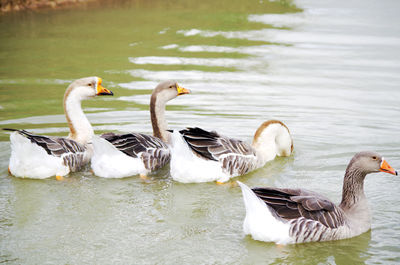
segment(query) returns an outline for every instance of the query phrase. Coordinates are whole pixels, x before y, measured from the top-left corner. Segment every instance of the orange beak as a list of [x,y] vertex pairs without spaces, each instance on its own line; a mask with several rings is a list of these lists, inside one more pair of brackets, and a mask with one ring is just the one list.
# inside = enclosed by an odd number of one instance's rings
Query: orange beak
[[102,79],[100,78],[98,78],[96,93],[96,95],[111,95],[112,97],[113,93],[113,92],[102,86],[101,87]]
[[387,160],[382,159],[380,170],[381,171],[387,173],[393,174],[394,175],[398,175],[397,171],[394,170],[386,161]]
[[192,92],[188,89],[184,88],[180,86],[176,83],[177,93],[178,91],[178,96],[180,95],[189,94]]

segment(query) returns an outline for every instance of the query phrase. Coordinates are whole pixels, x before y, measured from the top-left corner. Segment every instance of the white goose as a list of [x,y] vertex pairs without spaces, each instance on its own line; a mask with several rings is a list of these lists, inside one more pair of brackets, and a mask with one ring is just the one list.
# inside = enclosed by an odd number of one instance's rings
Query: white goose
[[288,156],[292,153],[293,147],[293,141],[287,126],[281,122],[276,120],[271,120],[263,123],[257,130],[255,134],[251,145],[243,141],[223,136],[213,131],[209,132],[199,128],[189,128],[179,131],[174,131],[171,143],[171,176],[174,180],[185,183],[216,181],[220,183],[226,182],[231,178],[236,176],[243,175],[251,171],[264,166],[266,162],[272,160],[277,156]]
[[111,91],[101,86],[102,79],[98,77],[88,77],[76,80],[69,85],[64,95],[64,109],[66,117],[70,130],[68,138],[35,135],[24,130],[6,129],[5,130],[13,131],[10,136],[11,148],[11,155],[9,165],[9,172],[16,177],[42,179],[54,176],[61,177],[78,170],[89,162],[93,151],[90,142],[94,133],[90,123],[83,112],[81,105],[82,100],[93,98],[97,95],[114,95]]
[[245,234],[249,234],[256,240],[285,244],[320,241],[336,240],[355,237],[371,229],[371,216],[363,188],[364,180],[367,174],[381,171],[395,175],[399,174],[380,155],[374,152],[360,152],[353,157],[348,166],[344,178],[341,204],[337,206],[324,196],[314,192],[301,189],[255,188],[251,189],[244,184],[238,181],[242,190],[246,211],[246,215],[243,226]]
[[190,93],[190,91],[180,86],[176,82],[170,81],[166,81],[159,84],[154,90],[151,96],[150,105],[151,120],[153,129],[153,136],[137,133],[120,134],[108,133],[104,134],[100,137],[95,137],[93,142],[94,148],[94,154],[91,161],[92,170],[97,176],[105,178],[121,178],[139,174],[144,177],[150,172],[154,171],[163,167],[170,161],[170,151],[168,146],[170,134],[167,130],[168,126],[165,117],[165,111],[166,103],[177,96]]

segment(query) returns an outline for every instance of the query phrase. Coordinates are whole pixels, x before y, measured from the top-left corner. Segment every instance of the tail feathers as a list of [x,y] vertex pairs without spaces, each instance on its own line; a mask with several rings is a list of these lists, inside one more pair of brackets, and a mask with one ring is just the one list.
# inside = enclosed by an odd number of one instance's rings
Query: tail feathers
[[91,166],[95,174],[100,177],[107,178],[121,178],[130,176],[138,174],[146,174],[147,172],[140,158],[133,158],[120,151],[112,144],[105,139],[97,136],[94,136],[92,140],[93,143],[94,153],[91,159]]
[[11,154],[9,166],[11,172],[14,176],[38,179],[48,178],[55,175],[64,176],[70,172],[69,167],[65,166],[62,158],[50,155],[40,146],[34,143],[25,135],[19,130],[13,130],[14,132],[10,135],[11,149]]
[[244,203],[246,208],[246,213],[248,214],[267,207],[267,205],[257,197],[257,196],[248,186],[243,183],[239,181],[237,181],[237,182],[241,188],[243,196]]
[[289,231],[290,225],[286,222],[280,219],[276,218],[272,212],[272,209],[263,202],[248,186],[244,184],[239,181],[236,182],[240,185],[242,190],[243,198],[246,210],[246,216],[243,225],[243,229],[245,234],[250,234],[254,239],[262,241],[270,242],[274,242],[282,244],[290,243],[291,239],[289,235]]
[[101,137],[95,135],[92,139],[94,149],[94,153],[97,154],[107,154],[120,153],[120,151],[109,142],[105,139]]
[[2,130],[6,131],[17,132],[22,135],[25,136],[27,136],[32,135],[32,134],[25,130],[16,129],[10,128],[2,128]]
[[21,130],[9,128],[2,128],[2,130],[9,131],[19,131]]

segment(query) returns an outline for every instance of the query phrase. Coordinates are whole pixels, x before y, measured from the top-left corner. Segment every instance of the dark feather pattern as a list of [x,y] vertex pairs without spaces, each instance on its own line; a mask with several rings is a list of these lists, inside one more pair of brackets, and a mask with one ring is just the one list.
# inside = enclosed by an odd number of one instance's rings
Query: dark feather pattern
[[207,160],[220,161],[222,164],[222,168],[231,175],[235,173],[242,175],[254,169],[255,166],[256,156],[255,150],[248,144],[240,140],[226,137],[221,135],[214,131],[207,131],[197,127],[193,128],[189,128],[179,131],[183,138],[191,149],[194,152],[199,156]]
[[69,167],[71,171],[76,171],[78,170],[87,163],[84,159],[84,154],[86,150],[84,146],[72,140],[66,138],[45,136],[37,135],[31,133],[24,130],[5,129],[11,131],[17,131],[21,135],[29,139],[32,143],[37,145],[43,148],[47,153],[49,155],[62,158],[64,165]]
[[153,171],[161,168],[165,165],[170,161],[170,152],[168,146],[159,138],[148,135],[143,134],[135,133],[124,134],[120,135],[112,133],[107,133],[100,136],[105,139],[112,144],[119,150],[129,156],[136,158],[140,158],[143,162],[146,169]]
[[[263,200],[268,206],[274,210],[277,216],[288,221],[290,220],[297,219],[302,220],[301,217],[310,220],[316,221],[328,228],[337,228],[345,224],[343,211],[333,203],[323,196],[313,192],[297,189],[258,188],[253,188],[253,190],[257,196]],[[303,227],[299,224],[299,229]]]

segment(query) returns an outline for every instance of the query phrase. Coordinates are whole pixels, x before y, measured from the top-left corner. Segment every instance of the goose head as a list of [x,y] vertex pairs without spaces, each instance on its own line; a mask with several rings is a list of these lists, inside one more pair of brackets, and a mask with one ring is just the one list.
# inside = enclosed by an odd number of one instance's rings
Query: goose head
[[[397,171],[392,168],[381,155],[375,152],[369,151],[363,151],[354,155],[347,167],[343,183],[342,200],[340,206],[343,210],[348,211],[352,209],[358,205],[362,205],[366,203],[363,187],[364,180],[366,175],[370,173],[384,172],[389,174],[398,175]],[[368,212],[367,218],[370,218]]]
[[103,95],[113,95],[113,93],[109,90],[105,88],[101,85],[102,81],[103,80],[99,77],[88,77],[79,79],[73,81],[67,89],[64,99],[65,100],[69,97],[73,97],[82,100],[93,98],[93,97]]
[[70,129],[70,133],[69,138],[74,140],[82,144],[85,144],[90,141],[91,138],[94,133],[91,125],[87,118],[84,114],[81,107],[81,101],[83,100],[92,98],[98,95],[114,95],[111,91],[105,88],[101,85],[102,79],[98,77],[87,77],[76,80],[69,85],[64,95],[64,110],[68,124]]
[[264,161],[268,161],[274,159],[276,155],[281,156],[290,156],[293,150],[293,141],[291,136],[289,130],[285,124],[280,121],[276,120],[270,120],[263,123],[257,130],[254,136],[252,145],[257,151]]
[[354,155],[349,164],[347,172],[357,171],[360,172],[364,175],[371,173],[383,172],[395,175],[398,175],[398,172],[391,167],[383,157],[379,154],[375,152],[369,151],[364,151],[358,153]]
[[174,81],[169,80],[159,83],[157,86],[154,90],[152,94],[152,100],[156,98],[159,103],[166,103],[166,102],[175,98],[181,95],[187,94],[191,93],[189,89],[184,88],[178,85],[178,83]]
[[165,142],[169,142],[169,132],[167,132],[168,127],[167,122],[165,118],[165,109],[166,103],[170,100],[182,95],[190,93],[190,90],[179,86],[177,82],[171,81],[170,80],[159,83],[152,93],[150,101],[150,111],[153,130],[153,135],[161,139]]

